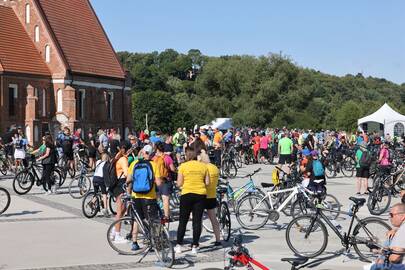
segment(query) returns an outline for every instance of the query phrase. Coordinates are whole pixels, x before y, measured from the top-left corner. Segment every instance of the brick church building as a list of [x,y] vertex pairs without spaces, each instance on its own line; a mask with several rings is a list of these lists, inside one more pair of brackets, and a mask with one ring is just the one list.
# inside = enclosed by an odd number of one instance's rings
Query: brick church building
[[0,132],[3,133],[7,127],[14,125],[23,126],[30,142],[35,145],[46,131],[55,134],[65,126],[75,129],[81,127],[86,134],[90,130],[94,131],[98,128],[117,128],[123,135],[131,129],[132,122],[131,109],[130,80],[117,59],[115,52],[89,0],[0,0]]

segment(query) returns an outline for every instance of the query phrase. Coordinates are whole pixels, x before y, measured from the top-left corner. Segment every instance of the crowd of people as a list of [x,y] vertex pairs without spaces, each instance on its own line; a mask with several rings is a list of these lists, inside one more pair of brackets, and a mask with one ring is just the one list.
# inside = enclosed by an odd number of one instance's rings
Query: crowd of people
[[[220,130],[213,128],[195,128],[191,130],[180,128],[173,134],[163,134],[158,131],[150,131],[146,130],[123,137],[114,129],[105,130],[99,129],[97,133],[89,132],[85,135],[80,128],[72,132],[67,126],[54,139],[49,133],[43,137],[42,144],[36,149],[29,144],[21,128],[14,130],[2,139],[0,146],[4,148],[5,155],[14,157],[15,166],[28,166],[27,155],[37,155],[37,160],[43,164],[42,183],[47,194],[52,194],[52,182],[50,175],[60,159],[65,159],[68,165],[73,168],[77,165],[73,153],[79,149],[85,151],[86,164],[93,173],[93,184],[96,192],[102,191],[104,205],[103,214],[109,217],[107,192],[116,198],[117,212],[115,219],[119,219],[125,215],[125,206],[120,198],[126,193],[131,194],[136,206],[136,210],[140,217],[144,219],[146,207],[153,207],[155,214],[159,213],[158,200],[162,201],[163,209],[161,214],[166,221],[172,220],[169,198],[175,186],[181,189],[179,223],[177,233],[176,253],[181,253],[187,224],[192,213],[193,232],[192,253],[198,253],[203,211],[207,209],[213,228],[216,240],[212,245],[221,246],[218,220],[215,216],[216,200],[216,188],[220,174],[221,154],[231,146],[242,156],[251,151],[255,162],[268,161],[273,164],[275,156],[279,165],[298,162],[300,171],[310,187],[324,190],[326,182],[324,156],[329,155],[336,159],[347,149],[354,149],[356,164],[356,195],[367,194],[370,169],[370,149],[378,148],[378,164],[388,171],[391,164],[389,145],[402,146],[405,141],[403,137],[392,137],[388,134],[381,136],[376,133],[368,134],[364,132],[347,133],[342,131],[324,131],[276,129],[255,129],[251,128]],[[398,232],[402,235],[405,218],[401,206],[395,206],[391,216],[403,216]],[[120,233],[120,226],[118,222],[112,236],[116,242],[127,241]],[[136,233],[132,240],[132,250],[139,249]]]

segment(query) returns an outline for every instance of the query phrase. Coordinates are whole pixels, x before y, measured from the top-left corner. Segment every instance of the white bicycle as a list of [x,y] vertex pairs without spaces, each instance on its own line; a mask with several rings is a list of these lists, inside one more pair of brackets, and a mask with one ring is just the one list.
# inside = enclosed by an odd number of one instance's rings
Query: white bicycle
[[[306,205],[307,209],[315,208],[314,200],[316,197],[319,201],[315,204],[322,204],[322,207],[332,210],[340,210],[340,204],[336,198],[329,194],[324,194],[321,196],[315,193],[298,183],[295,187],[274,191],[268,191],[266,196],[260,196],[259,194],[253,193],[246,196],[239,201],[236,208],[236,217],[238,222],[244,229],[251,230],[256,230],[262,228],[267,223],[269,219],[275,222],[280,218],[280,213],[291,203],[294,205],[303,205],[303,201]],[[289,193],[288,197],[284,199],[284,201],[277,203],[277,197],[284,193]],[[272,185],[265,184],[266,188]],[[291,211],[295,208],[294,206]],[[301,203],[296,203],[298,201]],[[301,213],[305,214],[306,212]]]

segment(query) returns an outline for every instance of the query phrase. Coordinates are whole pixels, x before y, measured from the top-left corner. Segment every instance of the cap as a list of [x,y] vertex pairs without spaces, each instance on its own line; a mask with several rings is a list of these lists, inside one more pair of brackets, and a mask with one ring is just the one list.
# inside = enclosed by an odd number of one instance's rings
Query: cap
[[147,154],[151,154],[153,150],[152,148],[153,147],[149,145],[145,145],[143,148],[143,151],[147,153]]
[[312,156],[318,156],[318,151],[314,150],[312,150],[311,153]]

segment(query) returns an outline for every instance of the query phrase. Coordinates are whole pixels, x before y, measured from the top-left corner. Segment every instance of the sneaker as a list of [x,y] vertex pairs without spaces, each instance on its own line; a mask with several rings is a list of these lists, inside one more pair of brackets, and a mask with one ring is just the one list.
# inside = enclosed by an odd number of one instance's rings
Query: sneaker
[[115,227],[113,227],[110,233],[110,239],[114,239],[116,234],[115,229]]
[[111,217],[110,213],[109,213],[108,209],[103,209],[102,212],[103,216],[107,218]]
[[118,233],[116,233],[114,241],[114,243],[119,244],[123,244],[128,242],[128,240],[123,237]]
[[131,246],[131,250],[134,251],[136,251],[140,249],[140,248],[137,242],[133,242]]
[[215,241],[213,245],[214,245],[215,247],[222,246],[222,242],[220,241]]
[[198,253],[199,247],[197,246],[193,246],[191,252],[193,255],[197,255]]
[[45,195],[47,196],[52,194],[53,193],[49,190],[47,191],[46,191]]
[[174,249],[175,253],[177,254],[181,254],[182,252],[182,250],[181,245],[177,244]]

